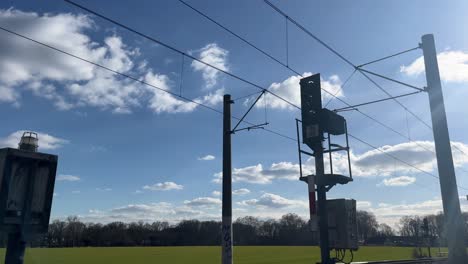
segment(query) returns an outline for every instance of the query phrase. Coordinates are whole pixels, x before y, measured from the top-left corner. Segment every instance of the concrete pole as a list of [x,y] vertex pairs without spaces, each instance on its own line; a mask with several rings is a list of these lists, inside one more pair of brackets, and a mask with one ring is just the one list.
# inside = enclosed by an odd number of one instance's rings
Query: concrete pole
[[422,36],[422,43],[427,83],[427,90],[429,97],[436,154],[443,205],[446,230],[449,252],[449,264],[457,264],[466,263],[467,259],[464,237],[465,235],[461,212],[451,148],[448,128],[441,84],[434,38],[432,34]]
[[232,264],[233,260],[233,251],[232,247],[233,243],[232,222],[232,172],[231,149],[231,107],[232,101],[230,95],[226,94],[224,97],[223,120],[223,167],[222,190],[222,264]]

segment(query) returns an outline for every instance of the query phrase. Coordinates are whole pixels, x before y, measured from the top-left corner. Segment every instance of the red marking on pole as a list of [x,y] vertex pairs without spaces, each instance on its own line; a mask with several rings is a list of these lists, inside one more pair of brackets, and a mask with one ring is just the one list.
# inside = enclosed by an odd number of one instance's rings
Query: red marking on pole
[[309,192],[309,204],[310,214],[311,216],[316,215],[316,200],[315,191],[313,192]]

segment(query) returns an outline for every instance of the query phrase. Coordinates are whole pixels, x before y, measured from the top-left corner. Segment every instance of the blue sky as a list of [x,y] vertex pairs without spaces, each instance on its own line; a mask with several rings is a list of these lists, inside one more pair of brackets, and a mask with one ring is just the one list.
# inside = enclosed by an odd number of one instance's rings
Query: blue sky
[[[3,32],[0,53],[0,109],[4,117],[4,125],[0,127],[0,145],[14,147],[22,130],[40,131],[41,151],[59,154],[59,167],[52,214],[55,218],[77,215],[88,221],[180,220],[189,218],[220,219],[219,174],[221,170],[222,139],[220,114],[186,103],[178,98]],[[417,46],[423,33],[435,34],[452,143],[468,154],[467,121],[464,100],[468,94],[468,42],[464,33],[466,2],[414,1],[318,1],[274,1],[280,8],[357,64]],[[254,93],[256,88],[194,62],[176,53],[60,1],[3,1],[0,5],[0,22],[1,26],[165,89],[222,110],[222,94],[229,93],[235,98]],[[291,101],[299,103],[299,77],[205,19],[177,1],[142,1],[137,4],[126,1],[113,1],[113,5],[94,1],[79,1],[84,5],[143,32],[194,56],[271,90]],[[261,130],[237,133],[233,136],[234,200],[234,216],[253,215],[265,218],[292,212],[307,216],[307,186],[298,180],[297,153],[295,142]],[[334,188],[328,195],[333,198],[346,197],[358,200],[358,207],[375,213],[380,221],[395,224],[401,215],[434,213],[441,210],[440,193],[437,179],[412,169],[357,141],[351,140],[355,181],[351,184]],[[433,174],[437,174],[432,146],[432,132],[394,102],[391,101],[359,109],[409,137],[412,142],[353,111],[345,113],[352,134],[391,154]],[[289,22],[289,66],[306,75],[319,72],[322,76],[322,87],[337,94],[341,99],[354,104],[386,96],[357,72],[345,87],[340,86],[354,70]],[[285,19],[262,1],[187,1],[192,5],[281,61],[286,61]],[[295,138],[295,119],[301,113],[268,95],[247,118],[254,123],[264,123],[266,103],[268,128]],[[425,83],[421,50],[369,66],[371,70],[423,87]],[[430,124],[427,94],[423,93],[400,100],[412,111]],[[454,149],[458,185],[467,186],[468,156]],[[236,101],[232,108],[234,116],[242,116],[253,98]],[[376,80],[393,95],[413,91],[379,79]],[[338,154],[334,159],[338,170],[344,171],[344,158]],[[327,108],[333,109],[344,107],[339,101],[333,99]],[[305,169],[312,169],[313,163],[307,161]],[[460,200],[465,210],[467,201]]]

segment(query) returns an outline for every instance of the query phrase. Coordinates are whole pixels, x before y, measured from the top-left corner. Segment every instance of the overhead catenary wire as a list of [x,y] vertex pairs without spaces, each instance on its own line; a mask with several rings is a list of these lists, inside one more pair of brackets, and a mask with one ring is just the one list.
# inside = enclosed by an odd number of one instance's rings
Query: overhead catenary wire
[[[76,59],[90,64],[123,77],[134,81],[153,88],[166,93],[190,103],[193,103],[197,105],[222,115],[223,112],[215,108],[202,103],[198,102],[197,101],[170,91],[147,82],[140,78],[135,77],[125,73],[115,70],[103,65],[84,58],[53,46],[37,40],[33,39],[29,37],[6,28],[0,26],[0,30],[7,32],[16,36],[32,42],[55,51],[68,56],[72,57]],[[267,131],[278,136],[291,140],[295,142],[296,139],[278,132],[270,129],[264,128],[263,130]],[[243,120],[243,122],[249,125],[256,125],[248,121]],[[240,120],[240,118],[235,116],[231,116],[233,119]]]
[[[236,33],[210,17],[204,13],[182,0],[178,0],[183,4],[225,30],[242,41],[268,57],[274,61],[287,68],[298,75],[302,76],[299,72],[293,69],[287,64],[283,63],[271,55],[262,50],[244,38],[240,36]],[[286,14],[266,0],[264,1],[285,17],[286,21],[291,21],[297,26],[303,30],[339,57],[352,66],[353,66],[354,70],[352,74],[348,78],[343,86],[348,82],[357,70],[359,70],[357,66],[352,63],[327,44],[313,34]],[[326,105],[330,103],[333,98],[336,98],[340,101],[345,104],[349,107],[350,105],[340,98],[337,98],[336,95],[324,90],[324,91],[332,96],[332,99],[329,100]],[[381,122],[360,111],[357,111],[360,113],[383,126],[388,129],[389,127]],[[399,53],[388,56],[384,58],[380,59],[381,60],[399,55],[416,49],[418,48],[414,48]],[[402,134],[391,128],[389,129],[394,132],[400,135],[409,140],[412,141],[409,137],[406,137]],[[397,82],[403,85],[407,85],[403,83],[395,80]],[[416,89],[421,90],[423,89],[415,87],[411,87]],[[420,118],[414,115],[416,114],[411,112],[416,118]],[[405,107],[403,108],[408,111],[410,111]],[[420,144],[416,142],[416,144],[420,146]],[[429,149],[422,147],[427,150]],[[389,93],[388,95],[392,97]]]
[[[199,10],[182,0],[178,1],[182,3],[191,9],[217,25],[226,31],[239,39],[268,57],[274,61],[285,67],[294,73],[302,76],[298,71],[294,69],[283,63],[270,54],[259,48],[247,40],[228,28]],[[369,115],[359,110],[358,111],[359,113],[373,121],[376,122],[385,128],[411,141],[410,139],[394,129],[377,120]],[[332,93],[322,88],[322,90],[328,94],[332,97],[326,104],[326,106],[334,99],[338,100],[349,107],[351,105],[342,99],[336,96],[339,91]],[[338,52],[333,49],[314,35],[309,32],[316,40],[322,43],[334,53],[340,56]],[[354,71],[346,80],[342,86],[343,89],[358,69],[351,63],[354,67]],[[288,22],[290,18],[279,9],[277,10],[284,15]],[[342,57],[345,61],[350,62],[346,58]],[[276,10],[276,6],[272,6],[275,10]],[[421,145],[418,142],[417,145]],[[429,149],[422,147],[427,150]]]
[[[348,59],[341,54],[306,28],[299,23],[269,1],[268,0],[264,0],[265,3],[271,7],[277,12],[281,15],[285,17],[292,23],[308,35],[314,39],[331,52],[337,56],[354,69],[356,69],[372,83],[389,97],[393,96],[381,86],[377,83],[374,80]],[[393,100],[412,115],[426,126],[428,126],[428,124],[413,112],[410,110],[399,101],[397,99],[393,99]]]
[[[286,64],[282,62],[270,54],[259,48],[249,41],[243,37],[239,35],[233,31],[215,20],[199,10],[194,7],[186,2],[182,0],[177,0],[181,3],[186,6],[215,24],[223,29],[243,42],[269,58],[287,68],[289,68],[290,67]],[[298,75],[303,75],[298,72],[291,69],[294,73]]]
[[[321,44],[326,48],[345,62],[352,67],[357,70],[367,79],[390,98],[403,108],[406,112],[411,114],[413,116],[426,127],[432,131],[432,126],[430,125],[420,117],[410,110],[408,108],[395,98],[391,98],[393,96],[374,80],[369,76],[367,75],[365,71],[353,63],[338,52],[329,45],[312,33],[299,23],[285,13],[277,7],[267,0],[263,0],[267,4],[280,14],[282,15],[311,37]],[[371,73],[388,80],[399,83],[406,86],[411,86],[411,85],[380,75],[373,73]],[[412,49],[408,50],[395,54],[391,56],[387,56],[387,58],[393,57],[417,49],[416,47]],[[466,155],[467,154],[457,147],[455,146],[453,147]],[[415,88],[419,90],[423,89],[414,86],[410,88]],[[363,113],[363,112],[358,110],[358,112]],[[343,99],[339,101],[344,102]],[[390,130],[395,131],[394,128]],[[349,106],[351,105],[345,103]],[[366,116],[370,116],[366,114]],[[382,124],[381,122],[378,123]],[[412,141],[411,139],[408,140]]]
[[[193,103],[222,115],[222,111],[220,111],[214,108],[186,97],[177,94],[144,81],[143,80],[127,74],[117,71],[105,66],[60,49],[50,45],[31,38],[21,34],[0,26],[0,30],[7,32],[16,36],[32,42],[60,53],[90,64],[113,73],[132,80],[141,84],[149,86],[161,91],[172,95],[172,96],[180,98],[188,102]],[[296,143],[296,139],[273,130],[264,128],[263,130],[290,140]],[[386,152],[357,137],[353,135],[348,134],[353,138],[371,147],[384,153]],[[393,158],[408,165],[407,163],[397,158],[390,154],[389,155]],[[256,126],[253,123],[243,120],[244,123]],[[430,173],[418,168],[419,171],[436,176]],[[233,116],[231,117],[237,120],[241,120],[242,119],[237,117]],[[416,168],[413,164],[412,167]]]
[[[177,49],[167,44],[153,38],[138,31],[128,27],[116,21],[87,8],[73,2],[69,0],[63,0],[73,5],[99,17],[143,37],[155,42],[171,50],[182,54],[189,58],[199,62],[205,65],[221,72],[238,80],[242,81],[251,85],[259,89],[264,89],[269,93],[275,97],[300,110],[300,107],[276,94],[254,83],[236,75],[209,64],[191,55]],[[351,62],[341,55],[327,44],[318,38],[313,36],[316,40],[326,47],[349,64],[353,65]],[[395,132],[398,134],[402,134],[392,128],[373,118],[359,110],[357,111],[362,114]],[[258,50],[289,69],[300,75],[297,71],[295,71],[288,66],[276,59],[272,56],[266,53],[255,47]],[[281,136],[289,139],[295,141],[295,139],[291,137],[285,135],[268,129],[264,129],[264,130]],[[349,104],[337,96],[336,98],[340,101],[349,106]],[[308,31],[295,21],[294,20],[294,24],[295,24],[304,30]],[[332,95],[329,91],[322,89],[328,94]],[[289,21],[292,21],[290,17],[287,17]],[[406,106],[404,110],[408,110]],[[231,31],[232,34],[236,34],[235,33]],[[249,44],[253,47],[255,45]]]
[[186,57],[198,62],[208,67],[212,68],[229,76],[233,78],[251,85],[261,90],[265,90],[273,96],[281,100],[295,108],[300,109],[300,107],[286,99],[280,96],[273,92],[269,91],[265,88],[255,83],[237,75],[230,72],[222,69],[216,66],[199,59],[192,55],[176,48],[155,38],[127,26],[115,20],[105,16],[99,13],[81,5],[72,1],[68,0],[63,0],[66,2],[83,10],[114,24],[127,30],[142,37],[152,41],[173,51],[182,54]]

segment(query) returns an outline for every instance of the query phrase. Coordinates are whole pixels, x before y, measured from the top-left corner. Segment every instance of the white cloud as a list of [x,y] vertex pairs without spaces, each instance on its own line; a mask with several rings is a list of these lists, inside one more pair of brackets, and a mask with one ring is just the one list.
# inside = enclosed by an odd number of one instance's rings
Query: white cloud
[[297,207],[305,208],[308,206],[307,201],[297,200],[288,199],[283,197],[282,196],[270,193],[264,193],[259,199],[255,199],[245,200],[238,203],[239,205],[246,206],[255,206],[269,208],[274,208]]
[[200,197],[192,200],[188,200],[184,201],[184,204],[191,207],[216,207],[220,205],[221,205],[222,201],[220,199],[211,197]]
[[218,191],[213,191],[212,194],[212,196],[218,197],[221,196],[222,193]]
[[[227,59],[229,52],[226,50],[220,47],[215,43],[211,43],[195,52],[199,54],[198,55],[200,60],[207,63],[212,65],[222,70],[227,71],[229,70]],[[217,70],[204,64],[197,61],[193,61],[191,65],[195,71],[201,71],[205,84],[206,88],[211,88],[215,86],[221,73]]]
[[[303,76],[291,76],[280,83],[273,83],[269,86],[268,90],[274,93],[292,103],[298,106],[302,105],[301,104],[300,91],[300,80]],[[295,109],[291,105],[284,101],[276,97],[267,94],[267,97],[263,96],[256,105],[257,108],[261,108],[265,107],[265,102],[268,108],[283,109]],[[337,97],[342,97],[344,96],[343,92],[341,88],[341,80],[337,75],[333,75],[326,80],[322,79],[321,84],[322,89],[326,90]],[[333,97],[328,93],[322,91],[322,99],[327,99]],[[302,75],[305,76],[309,76],[313,73],[307,72]]]
[[[185,101],[181,100],[170,94],[161,90],[156,89],[152,87],[145,87],[153,95],[149,101],[149,108],[158,113],[166,112],[173,113],[185,113],[194,111],[198,106],[198,104],[204,104],[210,106],[214,106],[218,104],[223,101],[223,97],[224,89],[218,89],[215,91],[194,99],[192,100],[195,102]],[[149,71],[145,76],[145,82],[160,88],[166,91],[170,91],[169,78],[165,75],[159,75]]]
[[[427,141],[415,141],[391,145],[385,145],[375,150],[375,149],[358,154],[351,152],[350,155],[353,176],[360,177],[390,177],[393,173],[406,174],[422,173],[415,167],[428,172],[434,172],[437,166],[436,158],[434,152],[435,150],[433,142]],[[291,162],[284,162],[273,163],[269,168],[265,168],[262,164],[233,169],[232,176],[233,182],[244,182],[258,184],[269,184],[276,180],[287,180],[296,181],[299,177],[299,165]],[[333,158],[334,172],[347,175],[348,171],[348,162],[346,154],[334,153]],[[455,167],[459,167],[468,164],[468,157],[457,150],[453,150],[453,158]],[[313,174],[315,170],[314,160],[311,158],[303,163],[303,175]],[[459,149],[468,154],[468,145],[460,142],[452,142],[452,146],[456,146]],[[222,183],[222,172],[214,174],[213,182],[218,183]],[[325,167],[328,168],[328,162],[326,159]],[[391,155],[401,161],[398,161],[388,155]],[[412,167],[406,164],[414,165]]]
[[240,188],[242,189],[237,189],[232,192],[232,194],[237,195],[245,195],[250,193],[250,190],[245,188]]
[[180,205],[164,202],[158,202],[160,203],[138,204],[131,204],[106,210],[90,210],[88,214],[79,216],[80,219],[87,222],[95,222],[106,223],[115,221],[132,222],[142,221],[151,223],[155,221],[168,221],[172,223],[187,219],[212,220],[220,220],[221,215],[210,210],[211,209],[201,208],[204,210],[194,209],[186,205]]
[[385,185],[386,186],[407,186],[412,184],[417,181],[415,177],[403,176],[398,176],[400,177],[395,177],[387,179],[384,179],[381,184]]
[[58,175],[56,179],[58,181],[72,181],[70,182],[79,181],[82,179],[78,176],[70,175],[65,175],[61,174],[63,175]]
[[[36,132],[39,140],[38,144],[40,150],[49,150],[56,149],[61,147],[69,141],[64,139],[63,139],[44,133]],[[0,138],[0,147],[18,148],[18,144],[23,134],[27,130],[20,130],[15,132],[14,132],[4,138]]]
[[215,156],[211,155],[205,155],[207,156],[199,157],[198,160],[205,161],[214,160],[215,158]]
[[[413,215],[422,216],[432,214],[436,214],[439,212],[443,212],[442,201],[441,199],[432,199],[418,202],[410,203],[391,204],[387,203],[380,203],[376,206],[365,210],[372,212],[376,215],[379,222],[387,223],[388,224],[393,225],[397,224],[400,218],[404,216]],[[468,211],[468,204],[465,203],[465,197],[460,197],[460,202],[462,211]]]
[[[28,92],[52,102],[58,110],[66,110],[81,107],[93,107],[118,113],[131,113],[133,109],[146,105],[155,112],[183,113],[195,110],[196,104],[178,99],[172,95],[115,74],[103,69],[4,32],[0,32],[3,41],[0,48],[0,102],[6,102],[20,107],[22,93]],[[68,13],[56,14],[42,14],[9,9],[0,11],[0,23],[5,27],[52,46],[114,70],[134,77],[143,76],[141,80],[167,91],[171,91],[171,82],[166,75],[155,73],[143,60],[139,61],[140,50],[125,45],[121,37],[116,35],[105,37],[103,43],[94,42],[87,32],[96,30],[93,20],[87,16]],[[212,93],[200,96],[196,102],[214,105],[219,103],[223,88]],[[222,63],[215,58],[225,58],[216,51],[218,47],[214,45],[200,51],[200,55],[212,62]],[[216,82],[218,74],[197,66],[197,69],[202,70],[211,83]]]
[[73,192],[72,190],[72,194],[78,194],[82,193],[78,190],[74,190]]
[[203,96],[199,98],[196,98],[194,101],[198,103],[205,104],[209,106],[214,106],[222,102],[223,102],[224,90],[224,88],[220,88]]
[[[16,92],[6,97],[9,101],[19,101],[21,89],[30,91],[37,96],[45,98],[52,101],[58,109],[65,110],[86,105],[109,109],[115,112],[123,112],[130,111],[130,107],[136,105],[137,97],[141,94],[136,84],[124,80],[120,80],[113,74],[89,64],[40,46],[29,41],[23,40],[4,32],[1,50],[2,62],[0,62],[0,86],[8,87]],[[72,53],[89,60],[104,65],[117,71],[127,72],[133,67],[132,56],[136,55],[136,50],[127,49],[119,36],[106,37],[102,46],[92,40],[84,32],[94,28],[92,20],[87,16],[68,13],[54,15],[50,14],[41,15],[37,13],[9,9],[0,11],[0,21],[5,27],[47,44]],[[2,89],[4,94],[6,89]]]
[[[158,113],[166,112],[173,113],[182,113],[191,112],[198,106],[191,102],[186,102],[178,99],[172,95],[160,90],[156,89],[152,87],[146,87],[151,94],[152,92],[152,96],[149,102],[149,108]],[[156,74],[149,70],[145,77],[145,82],[160,88],[167,91],[170,91],[169,83],[169,79],[166,75],[162,75]]]
[[143,188],[144,190],[159,191],[180,190],[184,189],[182,185],[179,185],[173,182],[164,182],[162,183],[158,183],[151,185],[147,185],[143,186]]
[[[351,153],[353,175],[360,176],[389,176],[393,173],[398,173],[402,174],[411,173],[419,173],[420,171],[400,162],[403,161],[426,171],[431,172],[435,170],[437,165],[436,160],[434,143],[429,141],[415,141],[391,145],[384,145],[376,150],[372,150],[359,154]],[[457,150],[453,150],[453,158],[455,167],[459,167],[468,163],[468,157]],[[335,155],[334,164],[337,168],[337,171],[347,171],[347,161],[345,155]],[[468,146],[460,142],[452,142],[452,146],[456,146],[464,151],[468,151]],[[401,161],[397,161],[382,152],[382,151],[399,159]]]
[[[288,162],[281,162],[277,163],[273,163],[268,169],[264,169],[262,164],[258,164],[253,166],[249,166],[242,168],[234,168],[232,174],[233,182],[243,182],[259,184],[271,184],[273,179],[295,180],[299,180],[299,165]],[[214,175],[213,182],[221,183],[222,177],[222,173],[220,172]],[[308,168],[303,168],[305,173],[309,172]]]
[[[452,51],[447,51],[441,52],[437,55],[439,66],[440,73],[442,81],[451,82],[456,82],[460,83],[464,82],[468,82],[468,53],[463,51]],[[409,76],[417,76],[425,72],[424,61],[423,57],[420,57],[407,66],[401,66],[400,71],[405,74]]]
[[108,192],[113,190],[110,188],[98,188],[100,187],[96,188],[96,191],[104,192]]
[[372,202],[368,201],[356,201],[356,204],[357,210],[367,210],[372,207]]

